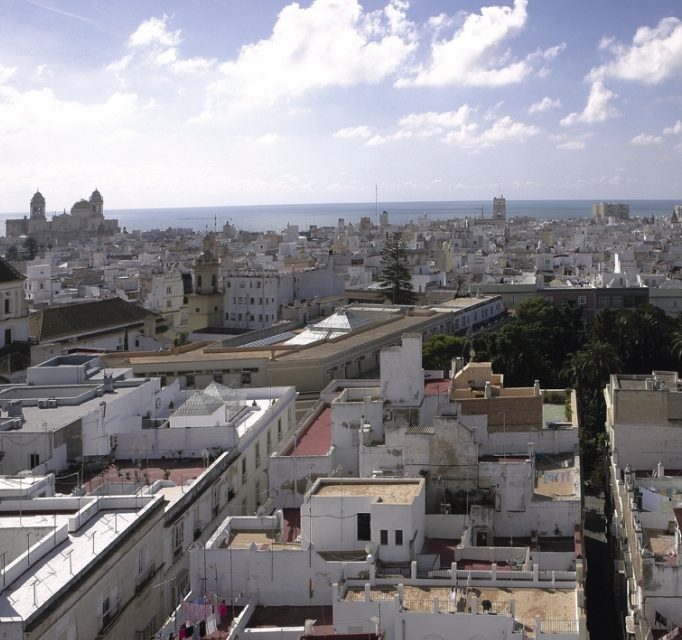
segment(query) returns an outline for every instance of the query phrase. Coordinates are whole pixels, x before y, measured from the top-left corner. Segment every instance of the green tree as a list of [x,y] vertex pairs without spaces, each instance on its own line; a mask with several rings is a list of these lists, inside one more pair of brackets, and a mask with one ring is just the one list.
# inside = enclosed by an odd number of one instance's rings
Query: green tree
[[411,273],[407,263],[407,250],[400,233],[394,233],[392,238],[388,240],[381,253],[382,270],[378,278],[379,283],[384,291],[386,299],[393,304],[414,304],[416,300],[411,281]]
[[570,385],[579,392],[586,392],[600,394],[607,383],[611,374],[618,372],[621,365],[620,357],[613,346],[604,342],[589,342],[581,349],[569,355],[563,371],[565,377]]
[[5,256],[7,260],[12,261],[16,261],[18,258],[18,251],[17,246],[13,244],[8,248]]
[[451,362],[453,358],[463,356],[470,339],[463,336],[456,336],[441,334],[433,336],[425,341],[423,345],[423,367],[426,369],[438,370],[436,369],[444,370],[449,369]]
[[483,346],[476,345],[477,360],[491,360],[494,370],[504,373],[506,386],[522,386],[531,385],[535,379],[539,379],[545,388],[562,385],[561,372],[568,354],[578,349],[582,345],[583,337],[581,318],[582,308],[572,303],[566,303],[556,306],[537,296],[524,301],[517,306],[515,318],[496,332],[483,335]]
[[571,354],[568,358],[563,372],[568,382],[576,391],[580,432],[580,443],[581,459],[585,477],[598,484],[603,480],[604,472],[605,446],[606,442],[604,430],[606,411],[603,389],[612,373],[618,372],[621,366],[621,360],[615,348],[610,343],[593,341],[587,344],[581,349]]
[[32,236],[27,236],[23,243],[23,250],[26,260],[32,260],[35,258],[38,247],[37,241]]

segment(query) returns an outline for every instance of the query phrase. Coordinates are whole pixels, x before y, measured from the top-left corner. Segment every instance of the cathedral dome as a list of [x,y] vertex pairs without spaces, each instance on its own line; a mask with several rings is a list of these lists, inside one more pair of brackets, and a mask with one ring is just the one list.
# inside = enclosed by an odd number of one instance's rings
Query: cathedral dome
[[31,204],[45,204],[45,199],[38,189],[31,199]]

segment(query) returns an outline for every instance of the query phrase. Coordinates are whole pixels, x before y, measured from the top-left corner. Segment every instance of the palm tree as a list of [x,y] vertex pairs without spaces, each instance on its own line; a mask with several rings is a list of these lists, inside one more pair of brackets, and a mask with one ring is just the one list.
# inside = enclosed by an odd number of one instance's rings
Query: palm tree
[[608,381],[611,374],[617,371],[621,364],[620,357],[613,346],[605,342],[589,342],[581,349],[569,355],[567,363],[563,371],[564,376],[577,391],[595,392],[599,393]]

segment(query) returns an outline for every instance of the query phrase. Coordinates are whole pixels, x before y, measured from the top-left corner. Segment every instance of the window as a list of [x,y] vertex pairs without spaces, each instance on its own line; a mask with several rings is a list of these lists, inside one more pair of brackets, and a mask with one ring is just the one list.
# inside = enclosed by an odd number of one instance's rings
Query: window
[[271,440],[272,440],[270,431],[268,431],[266,437],[266,453],[269,455],[271,452],[272,444]]
[[258,467],[260,466],[260,443],[256,442],[255,445],[254,457],[255,459],[255,466]]
[[166,307],[169,308],[170,308],[172,303],[171,304],[171,300],[167,300],[166,303]]
[[158,630],[158,626],[156,620],[156,616],[154,616],[142,630],[137,630],[135,633],[135,640],[148,640],[149,638],[153,638]]
[[172,535],[173,557],[175,560],[181,554],[183,549],[184,538],[183,521],[174,526]]
[[116,585],[112,585],[107,589],[105,589],[102,595],[100,630],[104,629],[112,622],[118,611],[119,607],[119,600],[118,589]]
[[40,463],[40,458],[39,454],[35,453],[31,453],[29,457],[29,468],[31,469],[39,465]]
[[368,513],[357,513],[357,540],[362,541],[368,541],[371,539],[370,514]]
[[5,330],[4,335],[4,339],[5,345],[7,345],[11,344],[12,340],[12,330],[13,329],[9,328]]
[[398,546],[402,546],[403,544],[403,531],[401,530],[395,530],[395,545]]
[[172,291],[170,286],[167,286],[166,289],[166,294],[170,295]]
[[241,479],[242,485],[246,484],[247,480],[247,469],[246,458],[242,458],[241,463]]
[[281,418],[278,419],[277,431],[277,435],[278,443],[281,439],[282,435],[282,423]]
[[143,547],[138,550],[138,574],[143,574],[147,571],[149,561],[148,556],[149,556],[147,547]]
[[577,296],[577,301],[578,305],[582,306],[586,306],[587,302],[586,300],[586,296]]
[[211,502],[212,515],[214,518],[217,516],[219,509],[220,489],[220,485],[215,485],[212,487]]
[[60,632],[57,633],[57,640],[73,640],[75,637],[75,630],[73,626],[69,625],[64,629]]
[[9,314],[10,312],[10,300],[9,298],[5,298],[4,303],[4,312],[5,314]]
[[381,530],[380,531],[380,544],[383,545],[387,545],[388,543],[388,530],[383,529]]

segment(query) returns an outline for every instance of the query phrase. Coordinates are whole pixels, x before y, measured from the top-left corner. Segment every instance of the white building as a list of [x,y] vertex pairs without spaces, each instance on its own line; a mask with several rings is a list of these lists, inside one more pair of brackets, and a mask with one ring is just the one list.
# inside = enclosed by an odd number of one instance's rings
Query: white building
[[28,313],[24,291],[24,276],[19,272],[4,258],[0,257],[0,315],[0,347],[6,346],[15,341],[26,341],[29,335],[28,326]]
[[149,291],[145,298],[144,304],[145,308],[163,315],[172,329],[181,330],[187,327],[188,321],[188,313],[182,276],[177,267],[173,267],[167,272],[152,275]]
[[[147,616],[127,628],[153,633],[189,589],[187,548],[204,542],[226,516],[252,514],[268,504],[267,457],[283,438],[288,437],[294,423],[294,391],[293,387],[237,390],[213,383],[200,391],[181,391],[177,382],[162,386],[160,379],[134,379],[126,369],[102,371],[100,359],[89,355],[58,358],[28,370],[28,384],[4,387],[0,392],[10,417],[1,419],[0,429],[12,432],[0,437],[2,449],[2,471],[14,473],[23,468],[61,470],[60,477],[68,465],[76,470],[69,485],[59,480],[58,491],[77,490],[80,494],[108,500],[113,496],[156,496],[164,503],[160,527],[153,537],[155,590],[138,594],[135,608]],[[29,480],[22,475],[0,482],[0,492],[11,498],[20,492],[23,499],[55,488],[34,484],[29,494]]]
[[657,371],[648,376],[612,375],[605,391],[607,410],[606,430],[611,450],[609,469],[613,511],[611,522],[611,534],[615,555],[615,592],[622,604],[626,637],[642,640],[682,627],[682,481],[680,477],[680,453],[682,442],[678,425],[682,415],[682,385],[676,372]]
[[[2,548],[2,591],[0,595],[0,635],[8,640],[23,640],[28,637],[38,640],[73,640],[103,638],[147,638],[155,631],[157,618],[152,608],[139,605],[158,598],[152,588],[154,579],[163,562],[162,549],[156,542],[162,535],[163,499],[159,496],[136,496],[102,497],[14,497],[0,501],[0,544]],[[5,491],[0,488],[0,495],[7,497]]]
[[340,296],[344,294],[344,276],[336,272],[333,256],[329,256],[329,262],[324,266],[293,270],[291,272],[264,270],[230,270],[223,274],[224,290],[224,327],[249,330],[267,328],[282,318],[282,309],[288,305],[300,300],[317,297]]
[[58,277],[53,272],[52,265],[50,260],[35,260],[27,264],[27,272],[25,284],[25,292],[27,301],[34,306],[48,304],[53,300],[54,296],[58,295],[61,289],[61,284]]
[[[549,408],[538,385],[525,389],[505,389],[502,376],[492,373],[489,362],[455,367],[452,381],[420,368],[421,335],[405,335],[401,346],[382,350],[380,380],[337,380],[322,393],[320,404],[270,458],[269,479],[274,516],[228,519],[203,549],[190,552],[191,598],[213,593],[245,608],[229,637],[251,637],[250,619],[264,606],[273,615],[278,606],[332,606],[335,633],[384,633],[387,639],[449,637],[446,630],[456,625],[463,638],[485,637],[514,638],[524,629],[539,638],[547,634],[563,640],[587,637],[583,605],[583,565],[580,541],[580,468],[577,453],[577,423],[565,420],[563,390]],[[433,616],[437,612],[462,616],[457,618]]]

